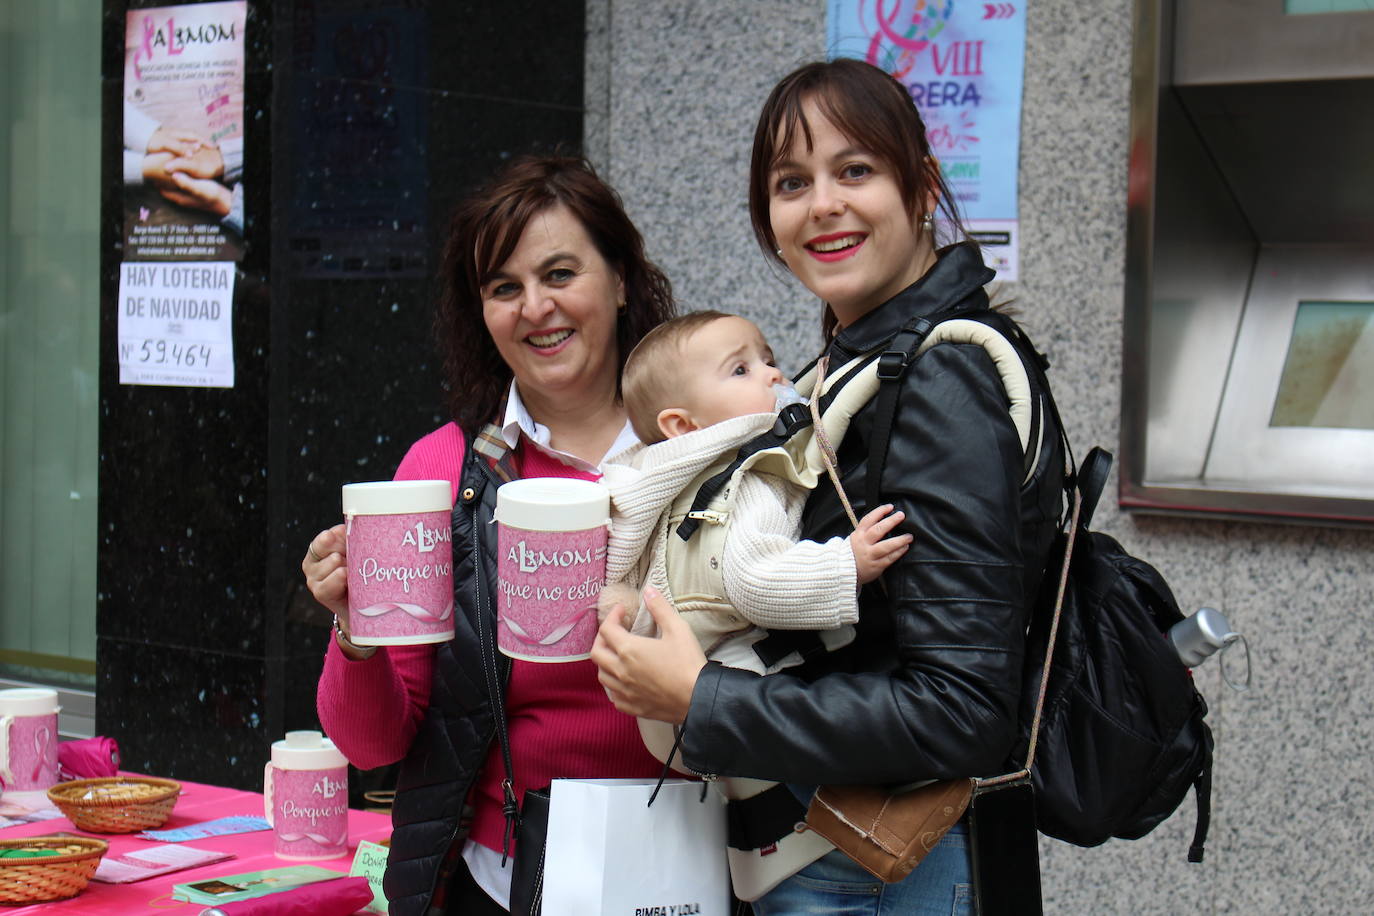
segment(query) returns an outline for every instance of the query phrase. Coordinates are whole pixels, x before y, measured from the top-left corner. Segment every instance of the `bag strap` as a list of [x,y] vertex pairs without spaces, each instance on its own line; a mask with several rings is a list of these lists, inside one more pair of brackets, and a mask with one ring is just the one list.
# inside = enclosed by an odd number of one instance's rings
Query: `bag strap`
[[1072,502],[1063,555],[1036,703],[1032,721],[1025,764],[1022,769],[1004,775],[975,780],[975,793],[1003,788],[1028,781],[1033,767],[1049,678],[1077,536],[1087,531],[1088,521],[1100,497],[1113,457],[1100,447],[1095,447],[1085,460],[1083,470],[1071,494]]
[[994,777],[975,779],[975,794],[1021,784],[1029,781],[1037,745],[1045,698],[1047,693],[1050,667],[1061,617],[1063,601],[1067,588],[1072,556],[1080,521],[1080,513],[1083,503],[1082,497],[1075,492],[1057,589],[1044,663],[1042,669],[1038,694],[1033,716],[1025,764],[1020,770]]
[[502,868],[506,865],[510,852],[510,845],[520,820],[519,804],[514,792],[513,769],[504,696],[505,679],[500,671],[494,626],[495,605],[491,602],[481,548],[480,495],[483,487],[495,482],[494,477],[505,483],[517,476],[510,448],[500,449],[506,444],[494,425],[486,424],[469,458],[472,478],[465,476],[465,480],[481,485],[475,488],[476,495],[471,502],[472,555],[478,634],[482,668],[491,701],[494,723],[502,753],[505,775],[501,785],[503,797],[502,808],[505,819],[502,853]]
[[838,474],[838,458],[821,416],[820,403],[829,363],[829,356],[823,356],[816,362],[816,377],[810,400],[810,412],[814,433],[826,472],[852,526],[857,529],[860,523]]

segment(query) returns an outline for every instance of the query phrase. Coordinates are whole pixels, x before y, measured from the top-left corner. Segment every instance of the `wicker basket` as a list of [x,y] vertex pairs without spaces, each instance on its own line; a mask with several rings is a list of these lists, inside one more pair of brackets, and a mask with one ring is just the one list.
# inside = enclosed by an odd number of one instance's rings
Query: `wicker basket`
[[48,790],[48,797],[75,826],[88,832],[115,834],[130,833],[161,826],[171,813],[182,786],[173,780],[148,777],[110,777],[106,778],[78,780],[60,783]]
[[47,848],[70,851],[58,855],[32,858],[0,858],[0,904],[27,904],[58,900],[75,896],[86,887],[108,847],[105,841],[91,838],[41,836],[10,840],[0,840],[0,850],[18,848]]

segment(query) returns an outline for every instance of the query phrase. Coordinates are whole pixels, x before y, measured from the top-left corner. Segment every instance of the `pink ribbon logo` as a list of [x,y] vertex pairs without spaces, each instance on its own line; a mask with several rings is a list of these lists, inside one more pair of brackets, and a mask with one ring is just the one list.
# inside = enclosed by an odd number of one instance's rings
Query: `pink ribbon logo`
[[500,619],[519,640],[529,645],[550,646],[556,644],[564,638],[590,613],[594,613],[596,609],[595,604],[577,610],[542,638],[536,638],[523,629],[515,620],[508,616],[501,614]]
[[297,842],[303,840],[309,840],[323,847],[332,847],[344,845],[345,836],[341,835],[336,840],[318,833],[305,832],[303,833],[287,833],[279,835],[279,839],[284,842]]
[[144,60],[152,61],[153,53],[153,43],[158,34],[157,28],[152,16],[145,16],[142,21],[143,29],[143,39],[140,47],[136,49],[133,58],[133,65],[136,77],[141,80],[142,76],[140,63]]
[[51,739],[51,735],[48,727],[41,727],[35,732],[34,742],[36,757],[31,780],[38,785],[40,775],[48,766],[48,759],[47,752]]
[[398,610],[403,612],[418,620],[441,622],[448,620],[454,610],[451,601],[438,616],[419,605],[393,602],[382,602],[362,609],[355,612],[367,617],[377,617]]

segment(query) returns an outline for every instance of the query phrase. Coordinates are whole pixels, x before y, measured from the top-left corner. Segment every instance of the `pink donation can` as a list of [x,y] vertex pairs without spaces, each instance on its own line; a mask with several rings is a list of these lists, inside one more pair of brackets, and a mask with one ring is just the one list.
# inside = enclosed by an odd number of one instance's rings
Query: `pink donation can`
[[349,484],[342,487],[342,505],[346,528],[350,640],[358,645],[407,645],[446,642],[454,636],[451,525],[452,491],[448,481],[388,481]]
[[58,695],[52,688],[13,688],[0,691],[0,779],[5,790],[20,791],[46,790],[58,782]]
[[604,583],[609,515],[609,492],[591,481],[559,478],[528,478],[507,483],[498,488],[495,515],[498,526],[497,638],[498,649],[509,657],[539,662],[563,662],[589,658],[598,625],[596,599]]
[[264,813],[275,834],[275,855],[280,858],[298,860],[333,859],[347,854],[348,837],[347,760],[320,731],[287,731],[284,740],[274,742],[264,776]]

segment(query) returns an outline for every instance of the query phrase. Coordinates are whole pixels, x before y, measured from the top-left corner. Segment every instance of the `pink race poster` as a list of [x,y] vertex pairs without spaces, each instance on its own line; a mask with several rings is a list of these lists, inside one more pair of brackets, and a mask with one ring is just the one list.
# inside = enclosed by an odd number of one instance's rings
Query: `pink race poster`
[[243,205],[244,97],[246,0],[215,2],[128,10],[126,21],[122,117],[125,244],[123,259],[218,262],[240,260],[243,253]]
[[1026,8],[1029,2],[986,2],[982,0],[829,0],[827,26],[829,57],[856,57],[884,70],[906,88],[926,124],[929,144],[953,193],[971,239],[981,243],[986,263],[997,271],[999,281],[1017,281],[1019,274],[1019,232],[1018,187],[1021,108],[1024,73]]

